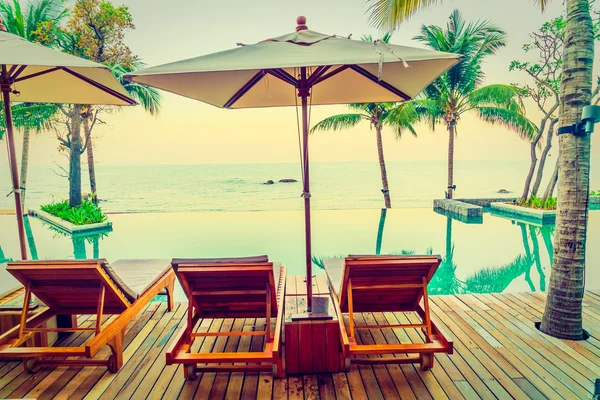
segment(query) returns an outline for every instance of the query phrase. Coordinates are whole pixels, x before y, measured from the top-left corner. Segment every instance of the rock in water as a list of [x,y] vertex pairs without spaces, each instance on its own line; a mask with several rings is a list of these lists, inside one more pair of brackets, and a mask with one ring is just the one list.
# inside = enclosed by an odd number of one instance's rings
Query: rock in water
[[286,183],[298,182],[296,181],[298,180],[292,179],[283,179],[279,180],[279,182]]
[[501,189],[496,193],[502,194],[506,194],[511,193],[507,190],[505,189]]
[[269,180],[263,184],[267,185],[271,185],[275,183],[274,182],[273,180]]

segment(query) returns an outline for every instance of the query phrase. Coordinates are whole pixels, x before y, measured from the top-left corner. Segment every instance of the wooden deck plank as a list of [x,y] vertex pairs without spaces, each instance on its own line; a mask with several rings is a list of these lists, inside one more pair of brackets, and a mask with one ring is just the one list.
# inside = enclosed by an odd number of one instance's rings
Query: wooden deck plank
[[[0,397],[6,397],[10,395],[15,391],[19,389],[22,385],[32,388],[31,382],[27,382],[32,379],[32,376],[24,371],[22,366],[19,362],[15,367],[0,379]],[[68,346],[75,343],[81,337],[85,338],[88,336],[83,332],[78,333],[74,333],[60,340],[56,345],[64,346]],[[45,378],[50,372],[49,368],[40,371],[35,383],[39,382]],[[87,322],[87,318],[83,318],[80,326],[85,327],[91,327],[92,322]]]
[[[530,336],[525,335],[521,337],[516,333],[513,325],[509,323],[504,323],[503,318],[493,311],[488,313],[484,312],[479,312],[475,309],[471,315],[477,320],[479,320],[475,315],[486,321],[505,336],[509,340],[516,345],[519,349],[558,379],[573,393],[581,398],[589,397],[592,393],[581,380],[587,381],[586,377],[575,370],[568,364],[548,350],[539,345],[539,340],[543,340],[542,335],[536,335],[535,340]],[[590,380],[589,388],[593,387],[593,382]]]
[[[506,392],[517,398],[521,397],[525,394],[512,382],[513,378],[522,376],[517,370],[498,353],[496,349],[492,346],[469,325],[465,323],[452,311],[442,313],[433,308],[433,314],[440,325],[450,335],[455,343],[455,353],[449,358],[461,372],[481,398],[488,398],[495,391],[493,381],[499,380],[505,383],[506,387],[502,391],[504,397]],[[431,298],[435,304],[447,304],[449,297],[441,299],[435,296]],[[460,353],[460,357],[455,356]]]
[[[256,372],[246,372],[242,390],[242,399],[251,399],[256,398],[258,392],[259,380],[260,374]],[[250,348],[251,351],[261,351],[263,348],[263,344],[264,340],[262,336],[253,336],[251,341]],[[260,327],[265,324],[265,318],[258,318],[254,320],[255,327]]]
[[[482,319],[477,318],[473,315],[466,315],[457,313],[453,314],[453,319],[458,323],[465,327],[472,326],[468,323],[475,324],[479,324],[491,334],[503,345],[495,350],[501,355],[500,359],[505,359],[522,374],[535,384],[544,394],[550,398],[560,398],[560,393],[569,390],[536,363],[525,355],[518,351],[516,347],[492,326]],[[472,337],[478,341],[477,336]]]
[[[600,366],[600,352],[595,354],[587,348],[581,345],[580,342],[574,341],[563,341],[559,339],[553,338],[546,335],[541,335],[547,340],[556,346],[560,348],[565,352],[574,351],[574,355],[573,358],[578,362],[595,371],[597,371]],[[506,311],[509,314],[515,319],[521,321],[522,323],[529,324],[536,320],[535,316],[531,313],[520,310],[517,304],[513,303],[510,297],[506,295],[502,297],[498,298],[492,295],[487,296],[509,306]]]
[[[135,316],[126,331],[124,338],[124,351],[135,341],[137,337],[142,335],[142,332],[147,323],[158,308],[159,304],[151,304],[144,311]],[[95,386],[98,381],[107,373],[106,368],[99,368],[87,368],[80,371],[78,375],[83,373],[83,383],[77,386],[71,386],[74,391],[70,396],[70,398],[77,399],[83,399]],[[110,351],[107,347],[98,353],[98,357],[107,357]]]
[[[507,293],[497,294],[432,296],[432,314],[455,344],[455,354],[437,354],[434,369],[422,372],[418,365],[353,365],[349,371],[330,374],[289,376],[283,379],[273,379],[271,372],[251,373],[203,373],[194,381],[184,381],[181,365],[164,365],[164,350],[173,337],[175,330],[185,322],[185,304],[179,304],[174,312],[168,313],[163,303],[152,303],[128,325],[125,337],[125,365],[118,374],[111,374],[101,367],[75,367],[45,368],[34,375],[24,374],[20,362],[0,362],[0,397],[71,398],[129,398],[174,399],[179,398],[254,399],[258,398],[289,399],[332,399],[397,398],[416,399],[459,398],[474,399],[481,398],[556,399],[591,396],[592,383],[600,374],[600,341],[595,338],[586,342],[563,341],[541,334],[533,325],[543,314],[545,295],[537,293]],[[263,336],[207,337],[196,339],[193,351],[262,351]],[[357,341],[376,344],[423,341],[423,336],[419,329],[385,329],[357,330]],[[197,326],[196,331],[230,331],[260,329],[266,320],[244,319],[204,319]],[[364,313],[356,315],[357,324],[407,323],[416,321],[416,316],[408,313]],[[600,292],[587,291],[584,303],[584,324],[595,324],[600,314]],[[86,340],[90,333],[81,332],[62,339],[61,345],[75,345]],[[85,326],[92,326],[95,320],[86,315],[77,319]],[[324,280],[315,278],[315,293],[323,292]],[[306,296],[294,296],[290,303],[305,305]],[[293,277],[294,285],[304,286],[303,277]]]
[[[162,328],[149,348],[145,356],[140,361],[136,363],[135,371],[130,377],[117,395],[121,398],[128,398],[132,397],[141,398],[147,398],[157,380],[165,365],[163,361],[167,342],[178,329],[178,325],[187,310],[180,306],[172,312],[165,312],[164,319],[167,324],[159,323],[156,330]],[[128,363],[135,363],[133,359]]]
[[[39,371],[35,376],[24,371],[21,364],[14,369],[19,372],[19,375],[14,378],[11,382],[0,390],[0,398],[9,397],[17,398],[24,397],[31,391],[34,390],[38,383],[42,381],[54,371],[49,368],[45,368]],[[89,338],[90,334],[89,332],[83,332],[79,333],[74,333],[63,339],[56,345],[63,346],[78,346],[85,342]],[[86,327],[90,327],[96,322],[92,320],[88,320],[81,326]]]

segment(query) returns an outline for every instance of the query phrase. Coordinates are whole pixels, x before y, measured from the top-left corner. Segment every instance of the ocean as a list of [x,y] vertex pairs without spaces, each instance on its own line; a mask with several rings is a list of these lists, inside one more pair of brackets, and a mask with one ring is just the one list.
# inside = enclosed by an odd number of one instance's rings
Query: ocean
[[[98,190],[102,208],[107,212],[170,212],[229,211],[289,211],[302,209],[300,166],[296,163],[218,164],[106,165],[101,163],[96,166]],[[376,209],[383,207],[379,166],[376,162],[311,163],[312,208],[318,210]],[[434,161],[391,161],[387,162],[392,208],[414,208],[431,207],[433,198],[443,198],[447,179],[446,160]],[[499,189],[510,190],[509,197],[520,195],[525,175],[529,165],[528,161],[467,161],[457,160],[455,164],[456,197],[496,197]],[[25,204],[30,208],[54,201],[59,201],[68,197],[68,182],[57,166],[34,165],[29,170]],[[9,195],[11,187],[8,168],[0,165],[0,209],[14,208],[14,199]],[[592,160],[591,189],[600,189],[600,162]],[[87,171],[84,165],[82,184],[83,192],[90,192]],[[555,163],[551,158],[542,187],[542,193]],[[296,183],[279,183],[280,179],[297,179]],[[275,181],[271,186],[263,183],[269,180]]]

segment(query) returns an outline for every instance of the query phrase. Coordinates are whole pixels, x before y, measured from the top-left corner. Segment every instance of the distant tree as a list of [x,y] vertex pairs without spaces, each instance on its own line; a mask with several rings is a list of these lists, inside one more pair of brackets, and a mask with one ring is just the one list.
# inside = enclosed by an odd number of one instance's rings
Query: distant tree
[[[538,194],[542,179],[547,157],[552,147],[552,143],[558,118],[558,110],[560,103],[560,84],[562,77],[563,57],[566,19],[563,15],[543,24],[538,31],[534,32],[530,35],[531,40],[522,46],[526,54],[533,53],[537,55],[537,61],[525,61],[515,60],[510,63],[509,71],[524,71],[533,83],[515,85],[522,89],[523,97],[531,100],[542,114],[541,120],[537,127],[537,132],[533,137],[530,143],[530,166],[525,181],[521,198],[525,200]],[[547,199],[552,195],[556,184],[558,171],[558,158],[553,174],[542,198]],[[546,139],[538,164],[537,150],[544,135]],[[593,96],[600,100],[597,96],[599,87],[597,83]]]
[[[136,58],[124,41],[125,32],[134,29],[132,18],[127,7],[123,6],[116,7],[108,0],[76,0],[70,18],[67,22],[66,28],[60,30],[55,38],[62,50],[68,53],[100,63],[130,67]],[[91,133],[99,114],[104,108],[97,109],[88,105],[78,104],[62,107],[63,120],[62,128],[58,132],[58,139],[62,149],[69,152],[69,202],[72,207],[80,205],[82,200],[81,179],[81,155],[87,150],[91,195],[95,202],[97,189],[93,151],[93,139]]]

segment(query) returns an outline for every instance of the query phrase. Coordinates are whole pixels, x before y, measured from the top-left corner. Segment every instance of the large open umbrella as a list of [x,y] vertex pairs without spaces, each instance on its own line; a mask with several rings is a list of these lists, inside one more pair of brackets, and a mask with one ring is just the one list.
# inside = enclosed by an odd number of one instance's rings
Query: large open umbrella
[[303,194],[305,209],[305,230],[308,310],[311,310],[312,285],[311,281],[312,267],[308,136],[309,128],[308,105],[316,105],[379,102],[400,102],[410,100],[442,73],[460,61],[459,55],[403,46],[385,44],[381,41],[369,42],[315,32],[307,29],[305,17],[298,17],[296,32],[265,40],[257,44],[243,45],[233,49],[141,70],[129,75],[125,78],[224,108],[245,108],[258,107],[297,106],[300,97],[302,112],[302,148]]
[[19,183],[11,110],[11,95],[15,95],[18,102],[122,105],[132,105],[136,102],[127,96],[127,92],[116,80],[109,69],[105,66],[51,49],[28,41],[18,36],[6,32],[6,28],[0,20],[0,88],[3,98],[6,125],[7,147],[15,202],[21,253],[22,259],[27,259],[26,241],[21,203],[21,190]]

